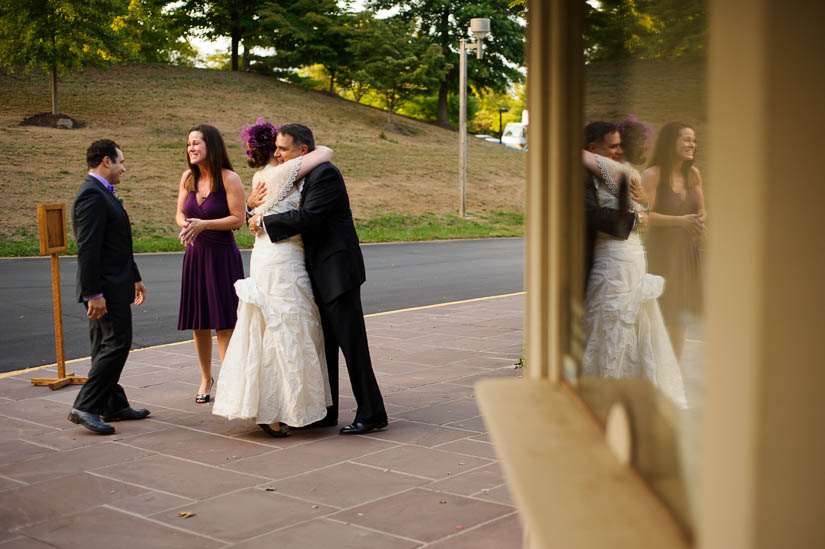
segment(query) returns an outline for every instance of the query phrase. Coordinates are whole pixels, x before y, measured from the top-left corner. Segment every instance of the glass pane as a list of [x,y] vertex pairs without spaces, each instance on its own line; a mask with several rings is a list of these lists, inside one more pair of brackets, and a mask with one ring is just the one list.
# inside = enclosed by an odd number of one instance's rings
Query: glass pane
[[707,243],[705,239],[707,191],[715,182],[704,180],[706,156],[705,72],[706,26],[704,2],[692,0],[588,1],[585,30],[585,111],[584,148],[587,245],[586,289],[582,301],[574,303],[581,324],[570,331],[580,339],[572,348],[579,349],[572,380],[600,418],[612,402],[624,400],[632,412],[636,443],[634,465],[689,530],[696,512],[692,505],[698,481],[698,429],[703,399],[702,265]]

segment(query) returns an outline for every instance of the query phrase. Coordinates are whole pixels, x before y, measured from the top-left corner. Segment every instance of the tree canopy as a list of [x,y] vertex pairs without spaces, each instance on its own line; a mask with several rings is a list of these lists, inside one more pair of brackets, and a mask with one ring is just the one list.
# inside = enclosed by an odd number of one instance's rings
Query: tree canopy
[[52,76],[52,113],[60,114],[57,89],[58,77],[66,72],[79,69],[89,65],[104,65],[109,62],[129,57],[129,51],[123,41],[121,31],[125,27],[126,7],[122,0],[99,0],[91,4],[81,0],[4,0],[0,5],[0,64],[10,71],[40,68]]
[[366,15],[353,34],[349,49],[353,56],[355,64],[359,69],[352,75],[353,79],[364,84],[384,97],[390,122],[395,108],[415,94],[424,93],[435,89],[451,66],[446,62],[439,46],[414,35],[414,24],[395,18],[382,20]]
[[673,58],[693,59],[704,55],[706,44],[706,18],[703,0],[601,0],[597,6],[586,3],[585,56],[588,61],[614,61],[626,59]]
[[416,24],[419,36],[426,37],[440,46],[452,68],[446,73],[439,86],[439,101],[438,122],[447,123],[448,93],[457,93],[459,78],[459,61],[458,54],[459,40],[463,38],[470,39],[469,26],[471,18],[483,17],[490,19],[491,34],[484,41],[484,59],[478,62],[468,61],[468,81],[477,89],[504,93],[513,83],[521,82],[524,76],[518,68],[524,66],[524,21],[519,18],[521,7],[511,4],[511,0],[371,0],[368,5],[375,9],[398,8],[400,17]]
[[264,35],[263,41],[276,50],[274,65],[285,68],[291,68],[317,64],[322,65],[329,76],[329,93],[334,93],[337,78],[347,71],[352,61],[352,55],[347,47],[353,32],[354,16],[346,11],[336,0],[299,0],[290,2],[270,2],[262,11],[262,24],[265,29],[269,29]]

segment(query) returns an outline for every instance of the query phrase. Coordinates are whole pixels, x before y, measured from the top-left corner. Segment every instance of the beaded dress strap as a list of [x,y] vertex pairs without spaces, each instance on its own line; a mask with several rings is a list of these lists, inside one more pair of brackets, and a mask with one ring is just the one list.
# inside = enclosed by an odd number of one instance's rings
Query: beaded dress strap
[[302,156],[298,156],[292,163],[287,179],[284,185],[280,188],[276,194],[269,199],[261,206],[260,213],[264,215],[273,211],[277,203],[285,199],[289,194],[293,188],[296,180],[297,174],[300,168],[302,160]]

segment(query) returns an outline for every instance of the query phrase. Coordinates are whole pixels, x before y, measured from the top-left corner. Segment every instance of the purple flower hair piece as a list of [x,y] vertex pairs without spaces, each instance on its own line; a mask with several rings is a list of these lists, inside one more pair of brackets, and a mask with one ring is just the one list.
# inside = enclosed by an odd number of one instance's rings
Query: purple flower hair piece
[[653,126],[638,119],[634,114],[630,114],[626,119],[618,124],[617,128],[620,134],[624,136],[633,128],[636,127],[641,131],[639,133],[646,139],[651,140],[655,132],[654,131]]
[[254,125],[247,126],[239,132],[239,136],[246,150],[248,157],[252,159],[252,151],[255,149],[261,149],[271,153],[276,147],[275,142],[279,127],[265,121],[263,117],[259,117]]

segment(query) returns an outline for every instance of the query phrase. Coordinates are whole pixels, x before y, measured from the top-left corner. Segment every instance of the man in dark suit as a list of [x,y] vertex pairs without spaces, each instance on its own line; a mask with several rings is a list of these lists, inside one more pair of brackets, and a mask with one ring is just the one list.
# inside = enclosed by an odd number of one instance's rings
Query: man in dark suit
[[78,302],[84,303],[90,323],[91,351],[92,362],[87,382],[83,385],[68,416],[70,421],[99,434],[112,434],[116,430],[105,421],[144,419],[150,414],[148,410],[131,408],[124,391],[118,382],[130,350],[132,338],[131,302],[140,305],[145,300],[146,290],[133,257],[131,228],[128,215],[116,197],[114,188],[125,171],[123,153],[115,142],[110,140],[99,140],[92,143],[87,151],[88,174],[75,199],[72,212],[73,225],[78,248],[77,293]]
[[[586,256],[585,289],[593,263],[593,255],[597,232],[603,232],[621,239],[627,239],[636,223],[635,213],[628,211],[628,196],[629,188],[626,182],[619,182],[619,209],[601,207],[598,201],[595,176],[584,169],[586,228]],[[594,122],[585,127],[585,150],[616,161],[622,153],[621,138],[618,129],[614,124],[606,122]]]
[[[341,172],[328,161],[318,166],[304,177],[300,209],[283,213],[251,217],[248,223],[254,233],[264,229],[273,243],[301,233],[305,250],[307,269],[320,312],[325,342],[325,350],[333,403],[320,425],[336,425],[338,416],[338,348],[343,352],[357,406],[355,421],[341,429],[341,434],[362,434],[387,427],[387,416],[381,394],[372,368],[360,296],[360,287],[366,279],[364,263],[352,216],[348,195]],[[278,128],[276,158],[282,163],[315,149],[314,138],[310,129],[300,124],[288,124]],[[247,206],[253,208],[260,204],[251,196]]]

